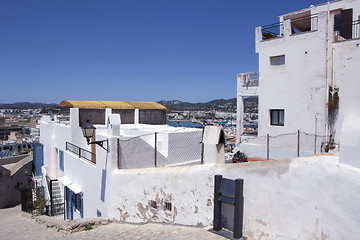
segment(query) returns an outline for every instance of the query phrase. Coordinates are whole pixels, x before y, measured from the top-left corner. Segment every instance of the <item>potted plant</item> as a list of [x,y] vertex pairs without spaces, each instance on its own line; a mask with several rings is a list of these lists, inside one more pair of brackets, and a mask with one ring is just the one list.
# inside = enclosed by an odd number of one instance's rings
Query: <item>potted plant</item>
[[232,159],[233,161],[233,163],[246,162],[247,162],[247,155],[243,152],[237,151],[234,155]]

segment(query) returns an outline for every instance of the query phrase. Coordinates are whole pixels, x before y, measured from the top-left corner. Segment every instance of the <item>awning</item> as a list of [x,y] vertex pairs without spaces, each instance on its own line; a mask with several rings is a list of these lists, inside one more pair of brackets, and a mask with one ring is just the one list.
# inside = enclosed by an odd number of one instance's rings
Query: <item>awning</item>
[[76,194],[80,193],[81,191],[82,193],[82,189],[78,186],[75,184],[71,184],[67,186],[68,188]]
[[59,181],[65,186],[67,186],[71,184],[72,182],[70,179],[65,176],[58,178],[58,182]]

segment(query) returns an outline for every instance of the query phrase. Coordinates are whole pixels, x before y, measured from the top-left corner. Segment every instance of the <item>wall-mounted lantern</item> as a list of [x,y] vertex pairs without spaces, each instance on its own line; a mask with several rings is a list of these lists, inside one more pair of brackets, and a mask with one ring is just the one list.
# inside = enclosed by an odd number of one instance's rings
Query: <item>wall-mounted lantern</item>
[[[81,128],[82,128],[83,136],[86,138],[88,146],[90,144],[96,144],[100,146],[100,147],[104,149],[108,152],[108,140],[104,140],[98,141],[90,142],[90,140],[93,136],[96,128],[93,125],[88,119],[86,122],[86,123],[83,124]],[[104,146],[104,142],[106,142],[106,149]]]

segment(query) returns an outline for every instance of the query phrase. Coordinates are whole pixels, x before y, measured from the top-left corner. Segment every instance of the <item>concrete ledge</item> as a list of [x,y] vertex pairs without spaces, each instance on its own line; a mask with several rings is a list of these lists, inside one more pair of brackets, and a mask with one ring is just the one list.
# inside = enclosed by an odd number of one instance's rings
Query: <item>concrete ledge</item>
[[34,219],[37,223],[44,224],[46,227],[51,228],[55,228],[59,231],[62,231],[70,233],[90,230],[101,225],[106,225],[112,222],[113,220],[112,218],[106,217],[89,218],[73,220],[66,220],[58,219],[53,217],[42,215],[38,216],[34,216],[30,214],[21,214],[24,216]]

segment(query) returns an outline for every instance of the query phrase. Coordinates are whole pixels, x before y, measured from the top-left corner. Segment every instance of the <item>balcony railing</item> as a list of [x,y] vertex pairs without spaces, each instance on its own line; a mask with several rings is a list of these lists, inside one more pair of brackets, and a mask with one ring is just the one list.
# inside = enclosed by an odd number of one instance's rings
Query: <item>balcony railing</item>
[[71,152],[75,154],[80,158],[87,160],[93,163],[96,163],[96,154],[93,153],[68,142],[66,142],[66,150]]
[[262,40],[267,40],[275,38],[282,37],[283,35],[283,23],[281,22],[277,23],[263,26],[261,27],[262,35]]
[[358,20],[352,22],[351,28],[345,29],[347,30],[346,33],[341,32],[341,31],[338,27],[334,25],[334,38],[335,42],[345,41],[346,40],[351,39],[355,39],[360,38],[360,20]]
[[318,30],[318,15],[316,14],[312,14],[314,15],[311,15],[303,17],[291,19],[291,34],[295,34],[305,32],[313,31]]
[[240,78],[242,88],[243,87],[247,87],[245,88],[251,87],[255,87],[259,86],[259,73],[255,72],[251,72],[253,73],[246,73],[238,74],[239,79]]

